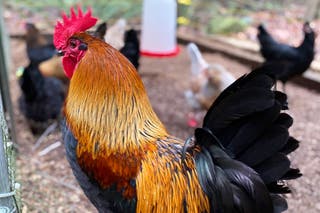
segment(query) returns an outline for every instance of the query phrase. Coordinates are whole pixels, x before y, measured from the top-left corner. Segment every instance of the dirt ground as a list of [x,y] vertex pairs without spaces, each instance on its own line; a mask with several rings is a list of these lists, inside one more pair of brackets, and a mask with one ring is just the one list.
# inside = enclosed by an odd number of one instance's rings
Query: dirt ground
[[[20,95],[20,90],[15,72],[18,67],[26,65],[24,42],[16,40],[11,40],[12,67],[10,73],[11,92],[13,100],[17,133],[17,141],[19,148],[17,163],[18,178],[22,185],[23,212],[97,212],[83,194],[73,176],[65,157],[63,142],[58,128],[53,133],[46,137],[39,147],[35,147],[35,141],[39,138],[31,134],[25,119],[20,113],[17,106],[17,100]],[[290,114],[296,119],[291,131],[292,135],[301,140],[301,148],[291,156],[294,165],[300,168],[304,176],[298,180],[289,182],[294,193],[287,196],[289,201],[289,211],[294,213],[307,212],[311,213],[320,212],[320,192],[319,188],[320,176],[320,127],[318,123],[320,119],[320,94],[288,82],[287,91],[289,98]],[[181,52],[177,57],[169,58],[141,58],[141,64],[140,73],[147,89],[151,102],[160,118],[165,124],[169,132],[179,137],[185,138],[193,134],[193,129],[187,126],[186,115],[189,109],[183,95],[184,91],[188,86],[188,78],[190,74],[190,64],[188,56],[183,46],[181,46]],[[249,71],[249,67],[218,54],[203,54],[209,63],[220,63],[237,77]],[[60,146],[44,155],[42,151],[50,145],[56,143]]]

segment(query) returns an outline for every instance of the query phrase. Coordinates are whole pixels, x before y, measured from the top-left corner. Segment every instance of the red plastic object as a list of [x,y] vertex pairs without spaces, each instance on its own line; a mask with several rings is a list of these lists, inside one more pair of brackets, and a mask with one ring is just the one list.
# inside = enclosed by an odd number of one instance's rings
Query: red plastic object
[[151,57],[173,57],[178,55],[180,51],[180,49],[178,45],[177,45],[175,49],[173,51],[169,52],[158,52],[144,51],[142,50],[140,51],[141,55]]

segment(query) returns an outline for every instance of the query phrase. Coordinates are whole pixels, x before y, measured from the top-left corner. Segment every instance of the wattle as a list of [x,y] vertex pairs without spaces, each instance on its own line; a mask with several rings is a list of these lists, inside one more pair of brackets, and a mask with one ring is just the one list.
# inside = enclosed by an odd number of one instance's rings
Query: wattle
[[75,68],[77,62],[75,58],[69,57],[63,57],[62,62],[66,76],[69,78],[71,78],[73,75]]

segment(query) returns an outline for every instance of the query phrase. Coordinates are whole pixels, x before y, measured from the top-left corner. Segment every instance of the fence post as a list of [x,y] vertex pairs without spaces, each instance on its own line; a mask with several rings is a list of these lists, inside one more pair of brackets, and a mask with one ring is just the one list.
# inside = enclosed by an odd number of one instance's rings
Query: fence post
[[[5,32],[5,27],[4,23],[3,16],[0,15],[0,90],[2,97],[1,96],[3,103],[3,112],[5,113],[7,121],[8,121],[7,125],[9,126],[10,134],[11,138],[13,142],[16,142],[15,127],[14,120],[13,116],[14,116],[12,104],[10,96],[10,91],[8,73],[9,57],[8,59],[9,47],[10,43],[7,35]],[[3,9],[1,3],[0,4],[0,14],[3,14]]]
[[6,127],[4,118],[2,101],[0,96],[0,150],[0,212],[12,212],[12,210],[16,209],[14,196],[13,198],[14,193],[11,194],[12,190],[12,185],[13,185],[9,178],[8,163],[7,157],[5,150],[5,146],[7,146],[7,141],[4,140],[8,139],[8,136],[3,134],[7,134],[7,132],[2,130]]
[[[9,167],[13,166],[13,156],[11,156],[13,147],[8,147],[13,143],[9,141],[15,142],[15,131],[13,117],[13,113],[9,89],[9,84],[7,72],[8,58],[6,54],[8,52],[9,44],[8,38],[4,32],[4,25],[3,16],[0,16],[0,213],[4,213],[19,212],[15,196],[15,183],[14,176],[12,172]],[[2,14],[2,5],[0,2],[0,14]],[[10,127],[10,133],[9,135],[8,124]],[[7,124],[6,118],[9,119]]]

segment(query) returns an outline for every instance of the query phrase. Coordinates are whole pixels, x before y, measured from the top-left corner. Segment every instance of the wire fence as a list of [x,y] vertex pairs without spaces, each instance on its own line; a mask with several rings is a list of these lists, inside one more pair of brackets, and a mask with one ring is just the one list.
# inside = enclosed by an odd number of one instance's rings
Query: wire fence
[[4,114],[2,102],[0,98],[0,212],[8,213],[14,212],[18,212],[17,190],[19,189],[19,184],[15,182],[15,154],[13,146],[13,143],[10,138],[9,133]]
[[[15,151],[13,146],[14,136],[15,135],[13,121],[13,113],[11,103],[8,80],[7,75],[7,71],[8,57],[6,57],[8,50],[7,42],[8,40],[6,35],[4,31],[4,27],[2,16],[0,18],[0,86],[0,152],[0,212],[3,213],[19,212],[19,207],[17,200],[20,200],[18,194],[19,185],[15,179]],[[0,4],[0,14],[2,14],[2,9]],[[9,124],[10,129],[9,129],[7,124]]]

